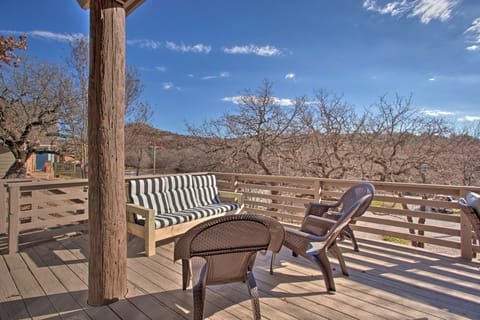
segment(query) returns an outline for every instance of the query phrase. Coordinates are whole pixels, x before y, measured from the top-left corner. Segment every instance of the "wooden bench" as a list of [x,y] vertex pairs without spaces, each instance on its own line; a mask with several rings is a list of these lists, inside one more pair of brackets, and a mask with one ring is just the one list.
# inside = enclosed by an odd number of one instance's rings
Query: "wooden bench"
[[237,214],[243,209],[242,195],[238,193],[219,191],[216,184],[215,175],[169,175],[165,176],[131,179],[127,181],[127,201],[126,207],[127,217],[127,231],[132,234],[145,240],[145,251],[148,257],[155,254],[155,241],[172,239],[182,234],[195,225],[204,221],[227,214]]

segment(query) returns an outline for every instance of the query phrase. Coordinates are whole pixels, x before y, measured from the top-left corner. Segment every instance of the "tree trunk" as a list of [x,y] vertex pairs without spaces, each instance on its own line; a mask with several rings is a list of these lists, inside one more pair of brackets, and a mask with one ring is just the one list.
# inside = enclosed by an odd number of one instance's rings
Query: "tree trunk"
[[89,148],[88,155],[89,201],[89,235],[90,239],[88,304],[93,305],[107,304],[125,297],[127,289],[125,188],[124,173],[124,123],[125,101],[125,10],[119,2],[112,0],[90,1],[90,67],[88,111],[88,134]]

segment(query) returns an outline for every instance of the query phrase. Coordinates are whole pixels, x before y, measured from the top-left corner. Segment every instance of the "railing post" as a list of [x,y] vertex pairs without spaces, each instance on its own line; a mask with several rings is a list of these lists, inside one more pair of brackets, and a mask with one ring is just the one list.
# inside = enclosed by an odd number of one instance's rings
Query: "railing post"
[[235,192],[239,192],[238,183],[239,183],[238,178],[238,177],[239,176],[235,175],[234,174],[232,183],[233,187],[233,191]]
[[473,257],[472,238],[472,227],[470,222],[465,213],[462,210],[460,213],[460,241],[461,257],[471,261]]
[[[460,209],[460,252],[462,258],[471,261],[473,257],[472,236],[473,229],[469,220],[465,213]],[[466,198],[466,191],[461,189],[459,194],[460,198]]]
[[8,226],[8,253],[12,254],[18,251],[19,221],[20,207],[19,202],[20,204],[20,187],[15,185],[8,185],[9,197],[9,203]]
[[320,202],[321,200],[321,193],[323,188],[322,187],[322,182],[319,180],[315,180],[314,183],[313,187],[314,191],[314,202]]
[[0,234],[4,234],[7,232],[8,210],[8,198],[7,183],[5,182],[1,182],[0,187]]

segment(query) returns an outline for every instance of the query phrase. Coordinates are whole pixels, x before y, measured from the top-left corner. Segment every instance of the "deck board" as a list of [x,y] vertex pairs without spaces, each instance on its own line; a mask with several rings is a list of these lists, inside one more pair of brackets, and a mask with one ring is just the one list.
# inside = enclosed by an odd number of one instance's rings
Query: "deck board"
[[[254,271],[260,295],[262,318],[274,320],[301,319],[428,319],[480,319],[480,262],[478,258],[471,262],[405,246],[382,242],[360,239],[360,253],[354,252],[348,242],[339,245],[344,253],[350,276],[342,275],[336,262],[332,259],[337,290],[335,294],[327,294],[321,272],[312,264],[301,258],[293,258],[288,250],[283,249],[277,257],[273,276],[268,271],[270,255],[258,255]],[[95,307],[87,305],[88,289],[88,234],[47,242],[24,249],[18,254],[0,256],[0,319],[140,319],[192,319],[192,289],[181,290],[181,264],[173,262],[173,243],[157,246],[157,255],[146,258],[141,252],[141,241],[134,239],[129,240],[128,277],[128,293],[126,298],[107,306]],[[253,316],[245,283],[207,286],[205,316],[209,319],[249,319]]]

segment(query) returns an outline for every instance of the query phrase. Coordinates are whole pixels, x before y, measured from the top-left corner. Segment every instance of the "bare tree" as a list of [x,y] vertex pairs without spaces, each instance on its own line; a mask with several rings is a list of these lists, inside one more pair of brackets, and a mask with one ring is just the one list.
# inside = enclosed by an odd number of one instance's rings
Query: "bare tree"
[[[18,40],[15,40],[13,36],[5,37],[0,35],[0,61],[8,65],[18,66],[17,62],[21,60],[15,53],[15,49],[26,50],[27,44],[27,38],[25,35],[21,35]],[[1,69],[1,63],[0,66]]]
[[263,84],[254,91],[246,89],[240,97],[238,103],[238,108],[236,112],[226,113],[218,119],[206,122],[200,127],[187,126],[191,134],[197,137],[198,146],[208,155],[210,159],[229,164],[230,168],[241,168],[250,172],[272,175],[278,167],[278,161],[272,161],[284,156],[284,152],[290,143],[290,138],[300,134],[301,128],[299,120],[305,108],[305,98],[299,98],[284,105],[273,94],[271,81],[264,80]]
[[[73,83],[72,89],[68,94],[68,103],[62,108],[59,120],[59,132],[58,134],[62,141],[61,145],[63,154],[72,156],[75,159],[80,162],[82,177],[86,177],[86,168],[88,156],[88,130],[87,125],[89,69],[89,43],[87,38],[79,37],[74,40],[70,43],[71,53],[66,61],[67,65],[71,71],[70,75]],[[148,114],[150,108],[148,104],[138,101],[144,89],[139,73],[135,67],[130,66],[127,68],[126,81],[126,113],[125,118],[127,122],[137,122],[146,123],[151,114]],[[137,143],[134,147],[140,147]]]
[[363,123],[363,119],[356,114],[354,108],[346,103],[341,96],[333,95],[323,90],[317,90],[313,102],[309,104],[309,116],[303,118],[304,126],[310,130],[300,153],[296,156],[297,161],[292,161],[303,175],[330,178],[345,178],[348,173],[354,175],[357,158],[353,146],[354,138],[362,128]]
[[393,101],[388,101],[384,95],[373,105],[377,113],[367,113],[366,125],[358,143],[357,154],[361,154],[362,163],[362,175],[368,179],[384,181],[399,181],[428,182],[429,172],[436,170],[437,160],[440,154],[446,152],[443,143],[445,137],[450,132],[450,128],[444,119],[430,116],[424,114],[412,106],[411,97],[405,98],[397,95]]
[[148,126],[152,113],[150,106],[146,103],[139,103],[137,106],[133,121],[126,125],[125,132],[125,139],[126,165],[135,167],[136,175],[139,175],[142,164],[146,161],[148,150],[152,145],[152,137],[147,135],[149,134]]
[[64,77],[64,71],[59,67],[55,65],[30,61],[25,61],[17,68],[12,68],[5,72],[0,74],[0,144],[9,148],[15,158],[15,162],[8,171],[6,177],[23,177],[27,174],[25,165],[28,158],[37,151],[42,136],[54,135],[56,131],[59,111],[66,101],[65,92],[69,92],[71,83]]

